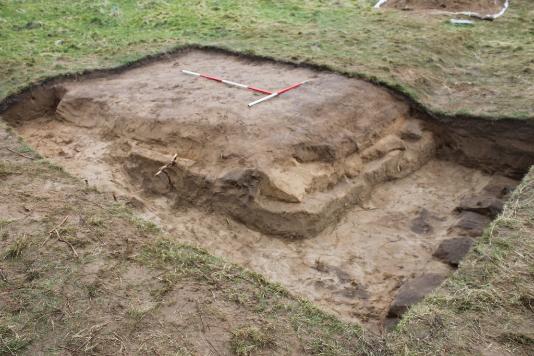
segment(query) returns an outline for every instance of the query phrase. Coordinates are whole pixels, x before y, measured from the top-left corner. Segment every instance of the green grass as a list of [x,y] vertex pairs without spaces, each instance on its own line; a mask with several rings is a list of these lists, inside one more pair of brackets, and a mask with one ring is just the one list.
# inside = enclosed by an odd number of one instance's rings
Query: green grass
[[244,326],[232,331],[231,345],[231,349],[237,356],[246,356],[254,354],[259,350],[266,349],[272,349],[276,348],[276,340],[273,336],[274,330],[268,328],[259,328],[255,326]]
[[27,249],[30,244],[30,242],[26,235],[24,235],[21,237],[16,238],[14,242],[12,244],[8,246],[3,254],[4,259],[13,259],[21,257],[25,249]]
[[168,1],[162,0],[116,1],[0,0],[0,99],[16,92],[30,83],[59,74],[80,72],[89,69],[118,66],[137,60],[146,55],[163,52],[191,44],[213,46],[295,62],[306,62],[325,66],[348,75],[360,76],[388,84],[409,95],[433,111],[498,118],[505,117],[530,118],[534,116],[532,103],[534,75],[534,9],[529,0],[515,0],[504,17],[494,22],[481,21],[472,27],[455,27],[447,23],[447,17],[419,17],[409,12],[372,10],[372,0],[298,1],[242,0]]
[[[290,326],[301,340],[303,346],[307,353],[313,355],[343,355],[385,353],[387,349],[381,339],[368,337],[358,325],[344,322],[320,310],[308,301],[294,298],[280,285],[267,281],[263,276],[243,269],[211,255],[199,248],[177,243],[167,239],[161,239],[147,245],[139,257],[139,261],[151,267],[168,270],[164,276],[166,287],[164,293],[172,289],[182,281],[192,278],[214,286],[223,294],[225,299],[252,311],[264,320],[270,320]],[[269,331],[269,326],[259,327],[245,325],[232,332],[231,349],[238,355],[247,355],[257,350],[267,348],[276,348],[277,343]]]
[[32,341],[18,335],[11,329],[7,326],[3,325],[1,318],[0,321],[0,355],[13,355],[22,350]]
[[[161,230],[158,225],[152,222],[138,217],[131,213],[129,209],[121,204],[117,203],[108,211],[113,215],[120,217],[124,217],[128,219],[140,232],[146,235],[159,234]],[[101,220],[101,217],[95,217],[97,216],[91,218],[92,224],[97,226],[101,224],[99,221]]]

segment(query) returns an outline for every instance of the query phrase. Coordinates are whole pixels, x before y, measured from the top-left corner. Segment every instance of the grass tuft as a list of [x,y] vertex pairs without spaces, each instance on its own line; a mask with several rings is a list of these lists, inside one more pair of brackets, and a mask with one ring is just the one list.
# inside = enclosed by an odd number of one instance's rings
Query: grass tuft
[[4,259],[11,259],[20,258],[23,254],[23,253],[30,245],[30,241],[25,234],[21,237],[19,237],[7,247],[5,252],[4,253]]
[[276,347],[276,340],[274,336],[274,330],[270,327],[243,326],[233,331],[230,343],[232,352],[239,356],[246,356],[251,355],[260,350],[269,349],[274,350]]

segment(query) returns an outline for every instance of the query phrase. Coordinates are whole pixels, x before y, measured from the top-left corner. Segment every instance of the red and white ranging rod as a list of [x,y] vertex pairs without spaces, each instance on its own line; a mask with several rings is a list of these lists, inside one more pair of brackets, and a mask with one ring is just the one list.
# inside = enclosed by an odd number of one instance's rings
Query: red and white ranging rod
[[247,89],[264,94],[272,94],[272,92],[270,91],[242,84],[231,81],[225,80],[214,76],[203,74],[198,73],[186,70],[182,70],[183,73],[194,76],[198,77],[202,77],[211,80],[223,83],[228,85],[237,87]]
[[295,84],[266,96],[248,104],[248,107],[251,107],[262,102],[269,100],[273,98],[289,91],[297,88],[306,83],[310,81],[311,80],[306,80],[306,81]]
[[251,107],[262,102],[269,100],[280,95],[289,91],[297,88],[311,80],[309,80],[295,84],[281,90],[273,92],[255,87],[223,79],[213,76],[199,73],[187,70],[182,70],[183,73],[186,74],[207,79],[226,84],[232,86],[250,90],[264,94],[268,95],[248,104],[248,107]]

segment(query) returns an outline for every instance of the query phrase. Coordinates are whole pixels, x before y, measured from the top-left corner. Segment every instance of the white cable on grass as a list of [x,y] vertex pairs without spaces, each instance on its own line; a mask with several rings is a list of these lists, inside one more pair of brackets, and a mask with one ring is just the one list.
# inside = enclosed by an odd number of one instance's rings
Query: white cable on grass
[[379,8],[388,1],[386,0],[379,0],[374,6],[374,8]]
[[490,15],[483,15],[476,12],[455,12],[452,14],[457,15],[461,15],[478,18],[484,20],[494,20],[504,15],[507,10],[509,7],[509,0],[506,0],[502,8],[498,13]]
[[[504,15],[507,10],[508,10],[510,1],[509,0],[505,0],[505,2],[502,8],[498,13],[490,15],[485,15],[479,14],[481,13],[466,11],[468,12],[451,12],[452,15],[462,15],[466,16],[473,17],[485,20],[494,20]],[[387,2],[387,0],[379,0],[374,6],[374,8],[379,8]]]

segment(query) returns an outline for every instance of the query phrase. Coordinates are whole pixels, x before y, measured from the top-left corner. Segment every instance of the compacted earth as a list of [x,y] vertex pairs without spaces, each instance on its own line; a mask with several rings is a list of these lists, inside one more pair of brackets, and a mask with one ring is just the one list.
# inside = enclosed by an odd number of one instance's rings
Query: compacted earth
[[[529,142],[531,128],[518,133],[508,124],[445,123],[412,109],[404,99],[369,83],[331,73],[218,53],[193,50],[119,72],[97,74],[78,80],[56,81],[28,94],[1,116],[14,127],[21,136],[41,154],[116,199],[125,199],[139,212],[184,242],[197,245],[264,275],[345,320],[360,322],[376,329],[393,324],[413,304],[435,288],[455,269],[491,220],[501,211],[503,202],[534,160],[534,147]],[[274,91],[310,79],[305,85],[251,108],[246,105],[262,96],[249,91],[181,73],[181,69],[205,73]]]

